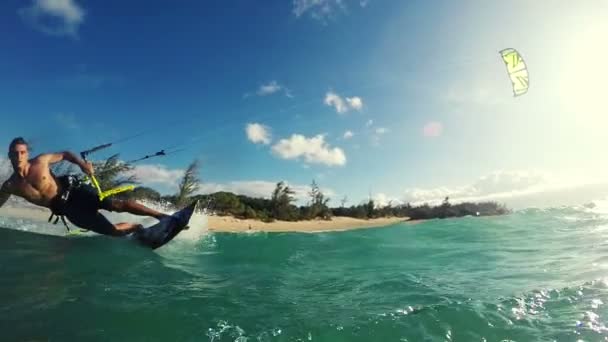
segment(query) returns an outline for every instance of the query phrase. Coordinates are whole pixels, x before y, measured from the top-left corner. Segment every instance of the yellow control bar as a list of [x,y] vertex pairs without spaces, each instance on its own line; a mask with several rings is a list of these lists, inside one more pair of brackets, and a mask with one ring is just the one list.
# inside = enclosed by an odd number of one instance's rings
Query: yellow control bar
[[101,201],[107,197],[120,193],[128,191],[131,191],[135,189],[135,185],[128,185],[122,186],[105,191],[102,191],[97,180],[94,175],[89,177],[90,178],[98,193],[98,194],[100,201]]

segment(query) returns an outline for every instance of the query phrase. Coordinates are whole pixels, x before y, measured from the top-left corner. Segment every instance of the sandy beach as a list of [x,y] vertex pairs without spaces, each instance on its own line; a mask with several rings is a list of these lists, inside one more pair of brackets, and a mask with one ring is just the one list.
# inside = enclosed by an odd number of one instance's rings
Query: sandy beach
[[[342,231],[346,230],[386,226],[402,222],[414,223],[417,221],[407,221],[407,218],[399,218],[395,217],[371,219],[367,220],[347,217],[334,217],[330,220],[310,220],[293,222],[285,221],[276,221],[268,223],[257,220],[249,219],[240,219],[229,216],[208,216],[207,223],[207,227],[210,232],[253,232],[257,231],[272,232],[311,232],[334,231]],[[31,219],[39,221],[47,221],[50,214],[50,210],[29,206],[23,207],[4,207],[0,209],[0,216],[16,218],[22,218]]]
[[239,219],[228,216],[208,216],[208,230],[212,232],[246,232],[253,231],[276,232],[312,232],[335,231],[387,226],[401,222],[407,221],[407,218],[396,218],[398,217],[370,219],[369,220],[346,217],[334,217],[330,220],[312,220],[291,222],[287,221],[275,221],[270,223],[249,219]]

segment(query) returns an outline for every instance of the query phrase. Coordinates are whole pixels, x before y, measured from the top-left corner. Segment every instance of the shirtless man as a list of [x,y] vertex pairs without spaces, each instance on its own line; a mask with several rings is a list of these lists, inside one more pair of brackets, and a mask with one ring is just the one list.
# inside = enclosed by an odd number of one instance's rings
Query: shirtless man
[[5,181],[0,189],[0,207],[6,202],[11,195],[19,196],[36,205],[49,208],[54,214],[67,217],[76,226],[102,234],[116,236],[122,236],[142,228],[142,225],[133,223],[119,223],[114,225],[97,210],[102,209],[118,212],[126,212],[137,215],[154,217],[159,220],[169,216],[130,200],[122,200],[107,198],[100,200],[96,191],[92,186],[80,183],[73,176],[55,177],[50,170],[50,165],[65,160],[79,166],[84,173],[90,176],[94,174],[92,164],[84,161],[71,152],[42,154],[30,160],[27,143],[23,138],[19,137],[12,140],[9,146],[8,156],[11,162],[14,172],[9,179]]

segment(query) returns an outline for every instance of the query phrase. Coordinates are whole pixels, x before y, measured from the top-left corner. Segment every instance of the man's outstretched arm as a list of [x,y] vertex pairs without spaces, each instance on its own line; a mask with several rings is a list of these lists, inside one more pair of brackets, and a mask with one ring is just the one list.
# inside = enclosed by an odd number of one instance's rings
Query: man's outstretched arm
[[7,188],[6,183],[3,183],[2,187],[0,189],[0,207],[1,207],[6,203],[10,196],[10,193]]
[[64,151],[66,152],[43,154],[35,158],[46,163],[53,164],[65,160],[79,166],[84,173],[90,176],[94,173],[92,165],[90,162],[86,162],[73,153],[68,151]]

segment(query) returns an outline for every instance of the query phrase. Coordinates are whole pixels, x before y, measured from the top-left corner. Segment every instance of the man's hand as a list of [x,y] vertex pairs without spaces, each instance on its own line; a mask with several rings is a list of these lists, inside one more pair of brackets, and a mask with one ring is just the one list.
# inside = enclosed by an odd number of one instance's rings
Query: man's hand
[[91,162],[83,161],[84,162],[80,165],[82,172],[89,176],[93,176],[94,175],[94,171],[93,166]]

